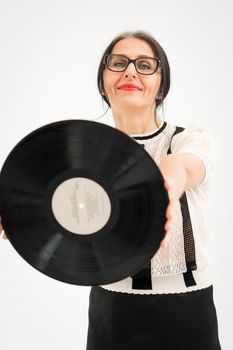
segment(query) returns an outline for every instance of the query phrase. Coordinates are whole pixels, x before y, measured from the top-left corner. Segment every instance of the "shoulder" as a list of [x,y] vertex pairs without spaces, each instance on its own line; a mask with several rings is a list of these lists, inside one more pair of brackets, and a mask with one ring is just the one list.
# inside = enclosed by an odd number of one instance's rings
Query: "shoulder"
[[193,124],[187,127],[181,132],[175,135],[172,140],[171,145],[172,153],[190,153],[199,157],[203,162],[205,166],[206,173],[205,182],[209,179],[211,174],[212,174],[216,159],[217,149],[217,142],[215,136],[210,128],[206,124],[196,123],[198,124]]
[[179,148],[182,147],[190,147],[188,148],[195,147],[205,148],[207,147],[209,148],[216,147],[216,139],[212,131],[207,125],[198,123],[199,124],[193,124],[184,128],[184,130],[174,135],[172,142],[173,147],[174,151]]

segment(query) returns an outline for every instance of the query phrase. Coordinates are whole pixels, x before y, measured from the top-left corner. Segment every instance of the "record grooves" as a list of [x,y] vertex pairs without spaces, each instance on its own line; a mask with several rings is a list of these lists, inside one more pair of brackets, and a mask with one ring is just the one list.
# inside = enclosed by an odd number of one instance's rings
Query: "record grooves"
[[16,145],[7,158],[0,173],[0,198],[2,223],[11,243],[19,254],[32,266],[48,276],[67,283],[82,285],[99,285],[111,283],[132,275],[138,271],[153,257],[164,235],[165,213],[168,202],[167,192],[164,187],[162,175],[152,158],[138,143],[122,132],[109,126],[85,120],[69,120],[49,124],[38,129],[28,135]]

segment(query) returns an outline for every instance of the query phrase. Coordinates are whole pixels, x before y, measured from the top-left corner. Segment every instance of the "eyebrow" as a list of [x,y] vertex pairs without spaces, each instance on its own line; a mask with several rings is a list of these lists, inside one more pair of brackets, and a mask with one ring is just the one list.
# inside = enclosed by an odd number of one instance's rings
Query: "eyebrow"
[[[147,55],[138,55],[137,58],[155,58]],[[122,53],[111,53],[114,55],[118,55],[123,56],[128,58],[128,56],[126,54]]]

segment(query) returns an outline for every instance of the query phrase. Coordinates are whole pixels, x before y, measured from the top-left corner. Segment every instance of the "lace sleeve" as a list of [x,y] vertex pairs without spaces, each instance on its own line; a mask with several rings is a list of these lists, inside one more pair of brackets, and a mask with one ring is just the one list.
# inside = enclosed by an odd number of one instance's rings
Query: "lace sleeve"
[[197,156],[204,162],[205,168],[205,177],[202,184],[206,184],[210,179],[213,172],[214,166],[216,160],[217,150],[217,143],[215,138],[213,134],[206,126],[200,125],[193,125],[188,127],[182,132],[174,136],[172,141],[171,146],[172,153],[191,153]]

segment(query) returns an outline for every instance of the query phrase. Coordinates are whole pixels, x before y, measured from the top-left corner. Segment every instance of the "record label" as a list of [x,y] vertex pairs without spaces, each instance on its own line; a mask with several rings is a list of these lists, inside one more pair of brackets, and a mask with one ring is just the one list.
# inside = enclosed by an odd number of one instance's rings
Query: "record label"
[[83,235],[88,234],[92,234],[98,231],[104,227],[109,219],[111,212],[111,205],[109,197],[104,189],[96,182],[90,179],[81,177],[75,177],[67,180],[61,183],[56,189],[52,197],[52,210],[55,217],[59,224],[69,231],[75,234],[79,234]]

